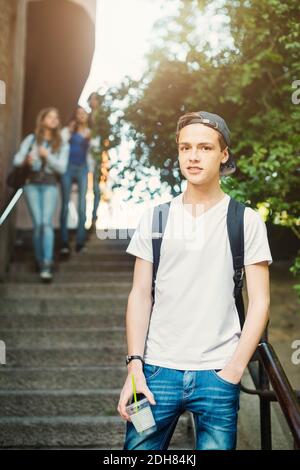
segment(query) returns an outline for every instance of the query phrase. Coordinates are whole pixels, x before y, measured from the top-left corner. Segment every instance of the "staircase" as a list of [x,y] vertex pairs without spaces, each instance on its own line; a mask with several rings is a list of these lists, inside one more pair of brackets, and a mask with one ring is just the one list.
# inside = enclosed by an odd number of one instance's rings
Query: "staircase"
[[[127,370],[124,360],[126,352],[125,315],[128,294],[131,286],[134,258],[125,253],[129,240],[99,240],[94,234],[89,241],[87,253],[72,254],[69,260],[60,260],[56,254],[57,264],[54,282],[48,285],[42,284],[34,270],[30,233],[23,233],[23,246],[17,248],[6,281],[0,287],[0,339],[6,343],[6,365],[0,365],[0,448],[59,448],[122,449],[125,435],[125,423],[118,414],[117,407]],[[186,412],[181,416],[171,442],[170,449],[187,449],[193,446],[189,416]]]

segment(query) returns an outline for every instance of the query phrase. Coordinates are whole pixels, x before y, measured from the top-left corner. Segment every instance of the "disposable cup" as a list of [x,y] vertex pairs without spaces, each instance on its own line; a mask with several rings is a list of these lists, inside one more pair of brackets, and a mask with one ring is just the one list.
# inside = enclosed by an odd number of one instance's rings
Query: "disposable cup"
[[135,428],[138,433],[142,433],[147,430],[151,428],[156,426],[156,424],[151,410],[150,403],[147,398],[142,399],[142,400],[132,403],[126,407],[126,410],[131,419],[132,422]]

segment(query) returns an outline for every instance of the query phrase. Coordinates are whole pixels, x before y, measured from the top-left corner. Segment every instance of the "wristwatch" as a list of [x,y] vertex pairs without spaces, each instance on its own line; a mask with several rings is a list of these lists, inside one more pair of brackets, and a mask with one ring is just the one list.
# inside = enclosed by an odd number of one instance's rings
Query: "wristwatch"
[[144,365],[144,361],[142,357],[138,355],[134,355],[128,356],[127,354],[126,359],[126,365],[128,365],[133,359],[137,359],[141,360]]

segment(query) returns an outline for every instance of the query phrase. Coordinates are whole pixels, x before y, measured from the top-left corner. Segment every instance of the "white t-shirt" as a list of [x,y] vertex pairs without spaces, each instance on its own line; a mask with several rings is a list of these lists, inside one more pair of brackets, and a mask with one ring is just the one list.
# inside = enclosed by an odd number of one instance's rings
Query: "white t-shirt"
[[[161,253],[155,288],[155,301],[152,310],[144,354],[145,363],[174,369],[187,370],[222,369],[229,361],[236,348],[241,332],[238,314],[234,300],[233,263],[227,229],[227,213],[230,196],[225,194],[221,200],[204,212],[202,204],[197,206],[197,218],[191,214],[191,205],[183,204],[182,193],[171,201],[169,214],[161,247]],[[267,236],[266,226],[259,213],[251,208],[246,207],[244,217],[244,237],[245,247],[244,264],[248,265],[267,260],[271,265],[272,259]],[[126,252],[153,263],[152,244],[151,240],[153,207],[145,210],[127,248]]]

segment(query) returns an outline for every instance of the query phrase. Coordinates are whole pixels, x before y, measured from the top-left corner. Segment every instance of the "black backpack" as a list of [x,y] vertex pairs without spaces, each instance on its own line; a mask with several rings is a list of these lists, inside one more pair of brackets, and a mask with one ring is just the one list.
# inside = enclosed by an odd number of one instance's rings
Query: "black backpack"
[[[10,187],[16,190],[24,186],[27,180],[28,180],[31,173],[31,168],[28,164],[24,164],[20,166],[13,166],[13,167],[8,175],[6,179],[6,184]],[[34,135],[31,140],[30,144],[27,151],[27,155],[29,154],[35,141],[35,135]]]
[[[236,307],[239,315],[240,325],[242,330],[245,319],[244,303],[242,293],[244,269],[244,211],[246,206],[232,198],[230,198],[227,214],[227,227],[233,261],[234,274],[233,278],[234,282],[234,295]],[[152,223],[152,238],[153,260],[152,297],[153,302],[155,298],[155,282],[160,259],[160,255],[161,245],[167,221],[171,201],[155,206],[154,209]]]

